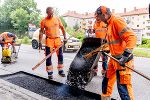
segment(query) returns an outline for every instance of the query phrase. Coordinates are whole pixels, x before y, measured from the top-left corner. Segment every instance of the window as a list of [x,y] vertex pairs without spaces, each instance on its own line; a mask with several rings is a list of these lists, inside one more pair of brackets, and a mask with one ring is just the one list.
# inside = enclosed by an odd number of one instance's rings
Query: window
[[139,27],[139,25],[136,26]]
[[150,33],[147,33],[147,36],[150,36]]

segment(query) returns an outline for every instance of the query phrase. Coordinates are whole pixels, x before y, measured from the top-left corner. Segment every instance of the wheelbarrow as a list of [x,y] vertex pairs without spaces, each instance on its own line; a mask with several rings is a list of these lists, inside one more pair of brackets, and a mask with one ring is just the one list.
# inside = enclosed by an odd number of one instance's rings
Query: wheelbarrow
[[91,81],[94,76],[95,72],[95,67],[96,67],[99,60],[101,54],[99,53],[95,54],[91,57],[86,59],[83,58],[83,56],[89,53],[97,48],[101,46],[101,39],[99,38],[88,37],[83,40],[82,45],[75,57],[71,64],[70,65],[70,66],[67,77],[67,83],[68,85],[82,89],[84,89],[87,84]]

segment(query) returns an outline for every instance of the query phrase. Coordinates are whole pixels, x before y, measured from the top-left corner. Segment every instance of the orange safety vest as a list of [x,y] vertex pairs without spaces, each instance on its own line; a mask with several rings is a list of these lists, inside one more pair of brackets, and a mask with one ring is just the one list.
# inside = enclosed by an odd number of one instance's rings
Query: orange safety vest
[[112,15],[110,19],[108,21],[107,39],[109,44],[109,47],[111,55],[115,56],[117,57],[122,55],[125,49],[128,49],[132,51],[133,49],[136,45],[137,39],[136,35],[127,25],[124,20],[120,18],[116,18],[116,17]]
[[54,16],[50,19],[47,18],[47,17],[42,20],[41,23],[41,28],[44,28],[45,29],[45,33],[47,37],[52,38],[60,37],[60,29],[59,31],[60,26],[63,26],[59,18],[58,18]]
[[[99,22],[95,21],[95,24],[94,22],[93,28],[95,31],[96,38],[106,39],[107,27],[106,29],[107,25],[103,22],[101,21]],[[109,50],[109,46],[107,45],[106,44],[103,48],[103,50]]]
[[102,38],[102,39],[106,38],[106,32],[107,28],[106,30],[106,24],[104,22],[100,21],[101,22],[95,21],[94,25],[93,26],[94,31],[95,29],[95,34],[97,38]]
[[11,43],[12,43],[12,42],[14,38],[15,37],[9,37],[8,34],[10,32],[4,32],[1,34],[0,35],[5,39],[4,44]]

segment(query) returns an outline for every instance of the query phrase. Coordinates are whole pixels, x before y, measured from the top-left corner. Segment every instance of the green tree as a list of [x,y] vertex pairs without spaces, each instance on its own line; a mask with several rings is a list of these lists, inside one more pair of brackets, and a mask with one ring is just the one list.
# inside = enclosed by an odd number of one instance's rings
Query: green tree
[[60,17],[59,17],[62,23],[65,28],[67,27],[67,24],[61,15]]
[[[20,32],[21,30],[20,29],[24,29],[22,31],[23,32],[26,30],[26,26],[29,24],[27,22],[29,22],[33,24],[39,25],[40,16],[40,12],[37,8],[37,4],[33,1],[35,0],[4,0],[4,4],[1,5],[0,10],[0,28],[4,30],[9,29],[14,29],[14,30],[19,29],[19,30],[18,31]],[[21,19],[24,21],[19,20],[19,21],[15,22],[15,18],[12,16],[15,16],[13,13],[15,12],[15,14],[23,14],[22,18],[24,16],[25,19]],[[20,21],[23,22],[22,25],[25,25],[24,28],[22,27],[24,26],[19,26],[15,24],[20,22]],[[23,10],[23,13],[19,12],[18,10],[19,8],[22,12]],[[17,15],[17,16],[21,16],[22,15]],[[29,16],[28,17],[28,18],[25,17]],[[27,23],[27,25],[24,24]],[[26,22],[24,22],[25,20]],[[21,33],[23,34],[25,33]]]
[[29,14],[33,12],[34,11],[38,11],[36,8],[37,4],[33,1],[35,0],[5,0],[3,6],[4,8],[5,6],[5,11],[9,13],[8,14],[12,12],[10,11],[13,11],[17,9],[22,8],[28,12]]
[[13,26],[18,32],[20,36],[27,31],[28,27],[29,19],[29,15],[27,11],[21,8],[19,9],[14,10],[16,11],[12,11],[11,16],[10,14],[11,22],[13,25]]
[[30,18],[29,22],[36,25],[38,28],[39,26],[39,24],[42,18],[42,16],[40,16],[40,14],[36,12],[34,12],[30,14]]

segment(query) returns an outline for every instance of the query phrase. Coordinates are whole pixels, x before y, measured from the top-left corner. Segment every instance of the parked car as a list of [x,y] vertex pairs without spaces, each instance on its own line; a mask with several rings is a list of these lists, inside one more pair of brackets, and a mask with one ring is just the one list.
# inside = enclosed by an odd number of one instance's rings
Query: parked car
[[[63,48],[63,51],[76,51],[81,47],[81,43],[80,40],[74,37],[71,37],[67,42]],[[32,42],[32,47],[33,49],[37,49],[39,45],[38,46],[39,42],[39,29],[38,29],[33,33]],[[42,45],[44,48],[45,46],[45,40],[46,36],[44,35],[43,34]],[[63,41],[64,38],[62,32],[60,36]],[[66,32],[66,37],[68,38],[71,36],[67,33]]]

